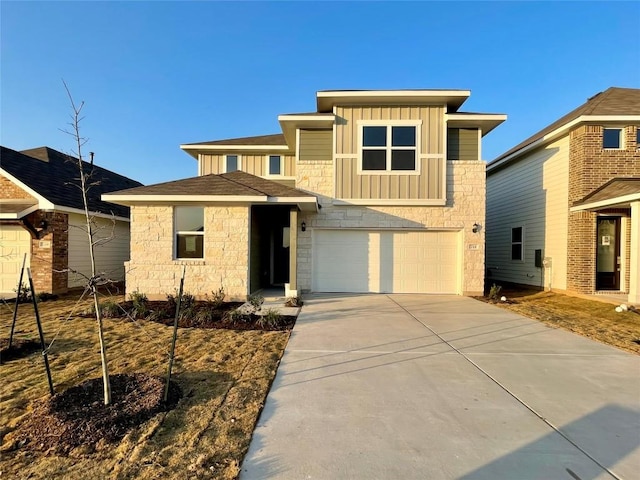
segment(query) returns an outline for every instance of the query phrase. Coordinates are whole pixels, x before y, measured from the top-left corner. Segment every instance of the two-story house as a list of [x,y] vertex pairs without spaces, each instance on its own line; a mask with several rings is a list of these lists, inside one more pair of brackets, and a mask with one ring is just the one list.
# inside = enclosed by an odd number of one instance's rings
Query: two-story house
[[232,299],[280,285],[288,296],[303,292],[369,292],[479,294],[483,291],[484,270],[485,163],[481,161],[481,138],[505,120],[505,114],[460,113],[459,109],[471,92],[462,90],[401,90],[397,91],[318,91],[316,112],[280,115],[281,134],[186,144],[180,147],[198,161],[198,177],[117,192],[102,197],[106,200],[131,207],[131,259],[127,266],[127,289],[158,297],[176,289],[184,264],[187,268],[185,289],[200,296],[222,286]]
[[505,281],[572,293],[626,296],[629,302],[640,303],[640,89],[618,88],[613,87],[592,97],[588,101],[493,160],[487,167],[487,264],[489,281]]

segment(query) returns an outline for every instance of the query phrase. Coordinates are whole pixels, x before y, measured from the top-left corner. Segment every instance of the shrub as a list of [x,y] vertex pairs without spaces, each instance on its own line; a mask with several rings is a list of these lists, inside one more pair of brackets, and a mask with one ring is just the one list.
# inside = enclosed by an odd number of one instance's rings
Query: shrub
[[113,318],[121,316],[121,312],[119,304],[113,300],[107,299],[100,304],[100,310],[103,318]]
[[247,323],[251,320],[251,316],[247,314],[243,313],[236,309],[232,311],[225,313],[224,320],[231,323],[231,324],[236,325],[242,323]]
[[294,297],[288,297],[285,302],[285,306],[288,307],[300,307],[303,305],[303,301],[301,296],[296,296]]
[[491,287],[488,296],[489,299],[494,301],[498,301],[502,287],[494,283]]
[[57,295],[46,292],[41,292],[43,293],[38,293],[36,296],[38,301],[41,302],[45,302],[49,300],[55,300],[59,297]]
[[281,316],[278,310],[273,308],[268,308],[264,314],[258,317],[256,323],[260,328],[264,328],[266,326],[270,328],[274,328],[280,323]]
[[253,294],[255,295],[248,295],[247,300],[251,305],[254,309],[255,313],[261,309],[262,305],[264,302],[264,297],[258,294]]
[[147,315],[149,311],[148,304],[148,299],[146,295],[137,291],[133,291],[129,296],[130,300],[132,303],[132,308],[130,312],[130,315],[135,318],[143,318]]
[[[187,292],[183,292],[181,299],[181,302],[179,318],[181,319],[185,319],[193,316],[195,312],[195,308],[196,304],[195,296]],[[167,294],[167,302],[171,311],[172,311],[174,316],[177,306],[178,291],[176,291],[175,295]]]
[[[32,297],[31,295],[31,291],[30,287],[26,283],[22,283],[20,289],[20,293],[18,296],[18,303],[25,303],[30,302]],[[12,290],[17,294],[18,292],[18,288]]]
[[218,309],[223,305],[224,301],[226,295],[223,287],[221,287],[216,291],[212,291],[212,297],[210,301],[208,295],[205,295],[207,303],[211,303],[214,309]]
[[206,305],[202,305],[194,314],[193,317],[195,325],[202,325],[210,323],[215,319],[215,314],[213,309]]

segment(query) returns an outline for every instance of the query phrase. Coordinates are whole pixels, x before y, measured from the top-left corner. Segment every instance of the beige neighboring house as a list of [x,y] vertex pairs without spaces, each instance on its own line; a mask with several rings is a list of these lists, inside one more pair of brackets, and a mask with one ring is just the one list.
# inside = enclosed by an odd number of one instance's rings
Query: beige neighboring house
[[[13,297],[16,289],[23,260],[26,253],[26,266],[31,268],[36,293],[65,293],[70,288],[84,286],[91,275],[91,268],[81,190],[77,187],[79,177],[77,159],[47,147],[42,147],[20,152],[0,146],[0,297]],[[89,206],[98,228],[96,239],[114,235],[113,239],[95,248],[97,269],[113,280],[124,280],[124,262],[129,259],[129,208],[102,202],[99,196],[103,193],[142,185],[140,183],[95,165],[84,162],[85,173],[93,169],[92,181],[100,183],[91,187],[88,194]],[[22,283],[28,283],[26,273]]]
[[613,87],[592,97],[585,103],[489,163],[487,170],[487,281],[504,281],[581,294],[626,295],[629,302],[640,303],[640,90]]
[[481,159],[481,138],[505,120],[506,115],[459,112],[471,92],[463,90],[403,90],[395,91],[321,91],[316,94],[317,110],[309,113],[286,114],[278,116],[282,134],[185,144],[180,147],[198,161],[198,177],[111,193],[102,199],[132,208],[131,259],[127,266],[127,291],[140,290],[151,298],[173,292],[186,265],[185,290],[201,296],[223,286],[231,298],[244,299],[247,294],[274,288],[289,296],[305,292],[349,292],[475,294],[483,291],[484,267],[485,164]]

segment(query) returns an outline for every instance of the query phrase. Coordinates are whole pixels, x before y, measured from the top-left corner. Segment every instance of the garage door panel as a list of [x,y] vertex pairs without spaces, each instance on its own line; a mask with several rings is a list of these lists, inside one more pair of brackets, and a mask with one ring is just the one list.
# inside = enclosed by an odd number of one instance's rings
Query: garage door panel
[[29,232],[20,226],[10,225],[3,225],[0,229],[0,292],[7,294],[12,292],[16,289],[24,256],[26,253],[26,267],[30,266],[30,254],[31,238]]
[[316,230],[314,236],[313,253],[313,291],[336,292],[411,293],[457,293],[459,272],[458,249],[458,232],[410,231]]

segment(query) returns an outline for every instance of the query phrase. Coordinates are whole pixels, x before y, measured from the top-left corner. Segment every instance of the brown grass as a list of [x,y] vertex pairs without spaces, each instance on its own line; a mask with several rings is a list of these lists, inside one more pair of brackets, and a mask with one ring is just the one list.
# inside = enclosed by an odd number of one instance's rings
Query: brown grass
[[[23,448],[12,451],[12,431],[28,420],[32,402],[49,394],[42,358],[39,353],[0,365],[1,390],[0,397],[2,449],[0,456],[0,471],[3,478],[116,478],[120,479],[211,478],[230,479],[238,477],[240,463],[248,448],[251,435],[289,336],[288,332],[179,329],[173,378],[180,386],[184,394],[176,409],[159,414],[127,435],[113,448],[90,453],[78,449],[65,456],[39,453]],[[49,352],[54,387],[59,391],[101,375],[97,333],[94,319],[74,317],[65,320],[77,298],[68,298],[39,304],[47,344],[57,336]],[[118,319],[106,319],[104,323],[111,374],[139,372],[154,375],[165,375],[172,328],[152,322],[140,321],[136,324]],[[17,338],[38,338],[31,305],[21,305],[16,330]],[[8,336],[12,314],[0,304],[0,336]]]
[[629,311],[619,313],[615,311],[615,305],[608,303],[569,296],[551,292],[543,292],[531,290],[505,289],[499,294],[506,296],[511,303],[496,302],[496,305],[553,326],[565,329],[603,343],[635,353],[640,354],[640,335],[640,313]]

